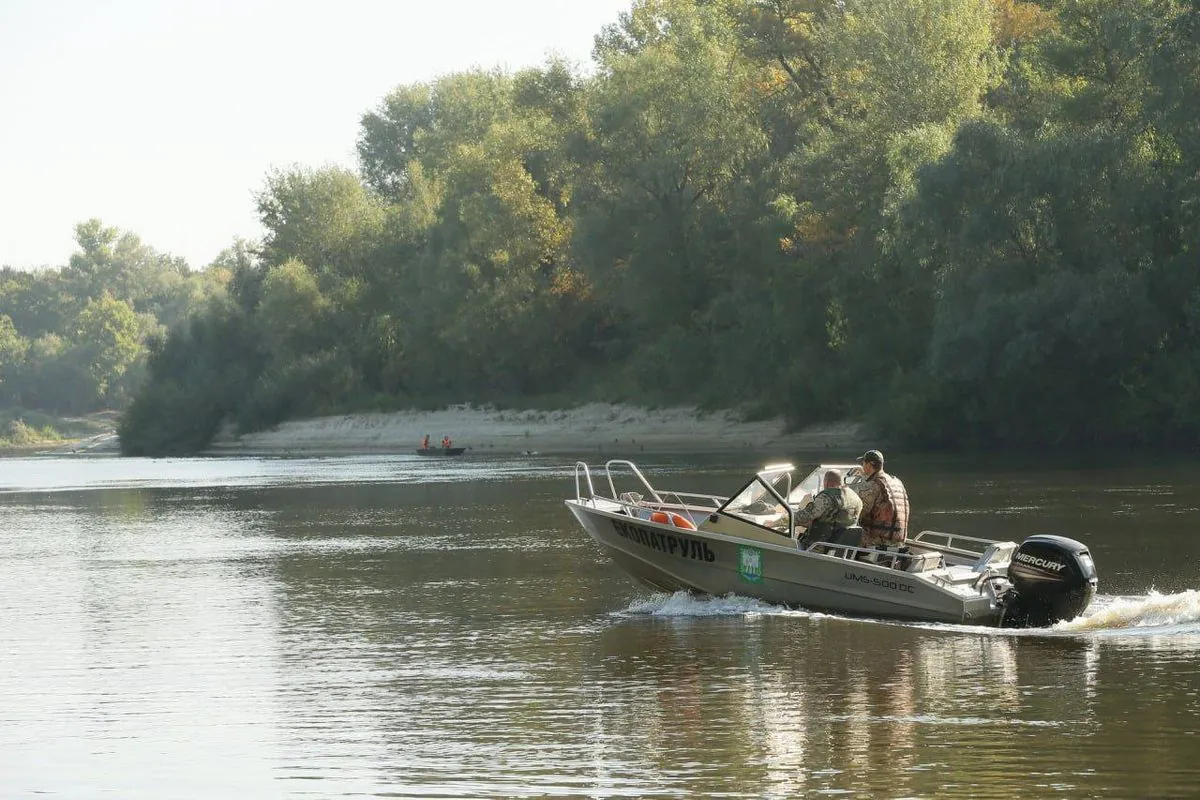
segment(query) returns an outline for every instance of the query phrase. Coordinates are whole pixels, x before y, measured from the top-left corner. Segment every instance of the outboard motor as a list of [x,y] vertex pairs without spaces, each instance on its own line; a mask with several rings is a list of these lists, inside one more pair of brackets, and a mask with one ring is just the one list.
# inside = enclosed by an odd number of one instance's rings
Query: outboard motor
[[1037,535],[1026,538],[1011,559],[1007,576],[1013,587],[1002,597],[1003,611],[1000,624],[1004,627],[1041,627],[1077,617],[1086,609],[1096,592],[1097,580],[1095,566],[1087,547],[1075,540],[1055,535]]

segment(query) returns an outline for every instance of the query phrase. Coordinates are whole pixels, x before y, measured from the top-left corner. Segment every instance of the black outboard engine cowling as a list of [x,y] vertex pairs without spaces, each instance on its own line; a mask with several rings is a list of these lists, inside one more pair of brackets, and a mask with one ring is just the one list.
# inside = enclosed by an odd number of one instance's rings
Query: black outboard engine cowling
[[1096,592],[1097,580],[1095,566],[1087,547],[1072,539],[1051,535],[1035,535],[1024,540],[1010,562],[1008,576],[1013,588],[1003,596],[1003,612],[1000,624],[1005,627],[1041,627],[1077,617],[1086,609]]

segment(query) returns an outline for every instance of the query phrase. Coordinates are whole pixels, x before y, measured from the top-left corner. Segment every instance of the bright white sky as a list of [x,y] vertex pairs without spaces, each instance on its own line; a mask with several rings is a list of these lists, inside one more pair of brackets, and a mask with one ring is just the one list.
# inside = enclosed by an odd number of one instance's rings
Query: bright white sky
[[356,165],[354,150],[360,117],[393,88],[474,67],[516,69],[541,63],[552,53],[587,65],[594,35],[632,5],[632,0],[324,0],[0,0],[0,266],[63,266],[74,251],[73,225],[92,217],[138,235],[152,248],[186,258],[194,269],[206,265],[237,236],[260,237],[253,198],[271,167]]

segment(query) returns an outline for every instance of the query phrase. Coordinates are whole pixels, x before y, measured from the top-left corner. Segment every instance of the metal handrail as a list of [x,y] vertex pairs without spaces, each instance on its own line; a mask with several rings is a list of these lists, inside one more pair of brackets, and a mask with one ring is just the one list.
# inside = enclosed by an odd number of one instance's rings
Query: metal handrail
[[[808,548],[808,552],[813,552],[818,555],[826,555],[846,560],[850,560],[859,553],[865,553],[873,556],[878,560],[855,562],[895,569],[896,560],[918,557],[919,553],[905,553],[889,550],[880,550],[875,547],[866,547],[842,544],[823,541],[814,544]],[[935,580],[940,577],[930,571],[929,576]],[[818,546],[823,551],[815,551]],[[886,562],[890,561],[890,567]],[[837,551],[836,553],[827,551]]]
[[[997,543],[993,540],[957,534],[929,530],[920,532],[908,540],[912,543],[918,543],[931,548],[953,552],[959,555],[979,557],[991,546]],[[980,549],[970,549],[958,546],[954,543],[958,540],[983,545]],[[931,542],[923,537],[932,536],[944,537],[944,543]]]
[[[864,553],[876,556],[887,556],[898,558],[910,555],[896,552],[882,551],[872,547],[865,547],[821,541],[810,546],[807,551],[819,555],[826,555],[849,560],[852,554]],[[818,547],[822,548],[821,552],[814,549]],[[827,551],[838,551],[836,555],[832,552]],[[877,563],[875,562],[860,562],[864,563]]]
[[696,493],[680,492],[672,490],[662,490],[663,495],[672,495],[684,505],[689,505],[683,502],[684,498],[690,498],[696,500],[702,500],[712,504],[714,510],[718,508],[728,499],[720,496]]
[[575,467],[576,501],[582,503],[583,500],[580,485],[580,474],[581,468],[586,480],[590,499],[594,499],[596,495],[589,468],[585,462],[577,461]]
[[636,465],[631,461],[620,459],[615,459],[606,462],[605,469],[612,499],[618,499],[612,472],[614,466],[626,467],[634,474],[656,503],[664,505],[667,501],[663,495],[673,495],[677,501],[679,505],[687,505],[685,498],[704,501],[712,505],[715,510],[726,500],[720,496],[671,490],[656,490]]
[[617,498],[617,494],[612,474],[612,469],[614,465],[621,465],[630,469],[658,504],[664,502],[657,492],[634,463],[627,460],[615,459],[607,462],[605,466],[606,474],[610,489],[611,498]]
[[[613,465],[630,467],[652,498],[655,506],[669,509],[676,506],[682,510],[695,506],[686,500],[700,500],[716,509],[724,502],[724,498],[714,495],[654,489],[637,467],[630,462],[621,460],[616,460],[606,463],[606,475],[610,490],[610,497],[597,494],[588,464],[582,461],[577,461],[574,470],[577,502],[584,502],[583,485],[587,485],[587,500],[605,499],[613,501],[626,508],[641,508],[646,507],[638,503],[630,503],[617,494],[611,470]],[[675,504],[670,503],[669,499],[675,499]]]

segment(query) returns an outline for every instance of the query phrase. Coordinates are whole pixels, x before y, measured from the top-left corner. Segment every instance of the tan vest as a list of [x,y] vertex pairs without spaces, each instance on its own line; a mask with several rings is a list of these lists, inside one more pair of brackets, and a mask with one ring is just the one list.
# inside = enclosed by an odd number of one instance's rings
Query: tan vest
[[835,503],[837,511],[832,516],[828,516],[813,522],[805,538],[807,542],[831,541],[833,536],[840,531],[857,524],[862,505],[858,495],[847,487],[825,488],[820,494],[828,495]]
[[861,524],[870,536],[885,538],[896,543],[904,542],[907,536],[909,516],[909,502],[906,489],[899,479],[883,471],[878,471],[870,479],[878,484],[881,490],[881,495],[871,511],[871,519],[862,519]]

